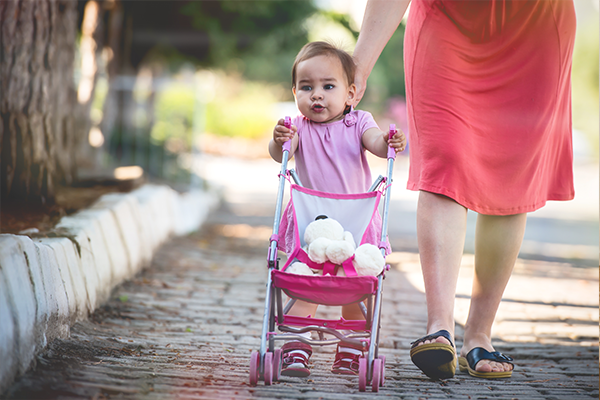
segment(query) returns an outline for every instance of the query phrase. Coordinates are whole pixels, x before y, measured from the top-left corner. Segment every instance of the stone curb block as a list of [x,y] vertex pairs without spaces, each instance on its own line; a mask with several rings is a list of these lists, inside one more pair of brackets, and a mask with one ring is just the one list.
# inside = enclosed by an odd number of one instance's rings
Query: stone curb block
[[111,193],[103,196],[89,208],[62,218],[55,228],[60,237],[32,238],[20,235],[0,234],[0,361],[0,393],[31,366],[37,353],[43,350],[52,339],[68,337],[71,324],[85,318],[108,299],[115,286],[132,277],[149,264],[156,249],[172,236],[188,234],[199,228],[210,212],[218,205],[219,199],[213,192],[195,190],[181,194],[166,186],[148,184],[130,193]]

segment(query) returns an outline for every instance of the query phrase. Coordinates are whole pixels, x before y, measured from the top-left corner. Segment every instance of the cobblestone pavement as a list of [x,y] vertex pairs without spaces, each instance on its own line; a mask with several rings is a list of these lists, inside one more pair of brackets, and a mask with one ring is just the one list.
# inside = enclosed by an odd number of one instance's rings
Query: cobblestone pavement
[[[249,387],[248,376],[250,352],[259,348],[266,277],[267,244],[272,228],[272,203],[225,204],[212,215],[201,231],[186,237],[174,239],[161,248],[150,267],[115,291],[110,300],[89,319],[72,327],[70,339],[54,341],[37,360],[37,366],[21,378],[0,399],[358,399],[371,398],[420,399],[577,399],[598,398],[598,270],[551,262],[519,261],[499,313],[495,332],[497,349],[513,356],[518,364],[511,379],[492,381],[472,378],[462,372],[446,382],[434,382],[422,375],[410,361],[408,353],[410,342],[425,333],[425,305],[417,254],[395,252],[390,259],[393,267],[385,279],[381,338],[382,354],[386,354],[386,383],[378,394],[358,392],[357,379],[334,376],[329,371],[333,358],[334,347],[315,348],[311,378],[285,378],[271,386]],[[460,326],[466,313],[471,257],[465,256],[457,303],[457,345],[460,350],[462,331]],[[336,308],[326,308],[322,314],[332,316]]]

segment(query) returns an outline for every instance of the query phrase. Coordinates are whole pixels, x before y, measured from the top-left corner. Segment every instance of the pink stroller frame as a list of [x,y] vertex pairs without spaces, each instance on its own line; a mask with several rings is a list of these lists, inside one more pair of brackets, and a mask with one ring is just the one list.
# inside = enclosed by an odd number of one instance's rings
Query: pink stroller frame
[[[346,231],[351,232],[356,242],[362,244],[367,242],[367,231],[377,213],[382,195],[384,199],[380,239],[377,245],[385,258],[387,246],[387,223],[395,150],[389,147],[387,159],[387,178],[380,176],[366,193],[352,194],[335,194],[303,188],[294,170],[287,170],[290,145],[288,140],[284,145],[274,225],[268,253],[268,272],[260,351],[253,351],[250,360],[250,384],[255,386],[261,378],[267,386],[279,380],[282,362],[282,349],[275,349],[275,341],[296,340],[312,345],[331,345],[340,343],[362,348],[366,355],[359,359],[358,376],[358,386],[362,393],[370,383],[375,393],[385,382],[385,355],[379,355],[379,339],[382,293],[382,283],[389,265],[377,276],[358,276],[352,263],[352,256],[339,267],[331,263],[317,264],[312,262],[302,247],[306,244],[303,239],[305,227],[318,216],[323,214],[340,222]],[[297,299],[321,305],[338,306],[358,303],[365,320],[330,320],[286,315]],[[279,232],[285,183],[290,177],[296,182],[290,186],[290,204],[293,210],[294,228],[294,245],[283,268],[279,269],[279,259],[277,255]],[[298,275],[284,272],[295,261],[300,261],[315,269],[323,269],[323,275]],[[318,339],[309,339],[303,336],[304,332],[317,332]],[[282,291],[289,297],[288,303],[283,307]],[[346,276],[336,276],[337,268],[343,268]],[[390,137],[396,133],[395,124],[390,126]],[[286,125],[290,120],[286,116]]]

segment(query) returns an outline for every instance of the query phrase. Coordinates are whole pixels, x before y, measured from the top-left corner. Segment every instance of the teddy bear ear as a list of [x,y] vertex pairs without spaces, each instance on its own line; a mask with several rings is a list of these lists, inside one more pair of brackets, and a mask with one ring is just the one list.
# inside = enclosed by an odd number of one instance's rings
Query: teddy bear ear
[[351,232],[345,230],[343,240],[349,243],[355,250],[356,246],[356,243],[353,236]]

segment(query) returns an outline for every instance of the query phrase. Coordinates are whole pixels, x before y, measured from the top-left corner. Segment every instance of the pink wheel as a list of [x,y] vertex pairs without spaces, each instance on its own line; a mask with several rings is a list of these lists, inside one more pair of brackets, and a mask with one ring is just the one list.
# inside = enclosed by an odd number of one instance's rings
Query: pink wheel
[[385,363],[386,359],[385,355],[381,355],[378,357],[381,361],[381,373],[380,378],[381,376],[380,386],[384,386],[385,382]]
[[281,374],[280,376],[282,364],[282,350],[277,348],[274,352],[273,359],[273,380],[275,381],[279,381]]
[[371,383],[372,385],[372,391],[374,392],[378,392],[381,382],[381,374],[382,370],[381,365],[381,360],[379,359],[375,359],[373,363],[373,374]]
[[264,367],[263,376],[265,385],[270,386],[273,382],[273,353],[269,352],[268,351],[265,355],[264,360]]
[[251,386],[256,386],[258,382],[259,377],[260,355],[258,351],[253,351],[251,354],[250,362],[249,377],[249,382]]
[[359,358],[359,365],[358,374],[359,380],[358,384],[360,393],[361,392],[365,392],[366,391],[367,381],[368,367],[367,369],[367,359],[363,357]]

